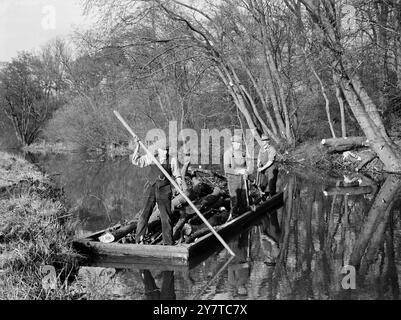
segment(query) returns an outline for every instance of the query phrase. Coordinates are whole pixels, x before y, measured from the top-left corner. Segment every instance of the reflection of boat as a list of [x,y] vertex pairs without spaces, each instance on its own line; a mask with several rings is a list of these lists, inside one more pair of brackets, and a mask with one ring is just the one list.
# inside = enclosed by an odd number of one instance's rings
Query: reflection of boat
[[[156,245],[125,244],[119,243],[103,243],[98,241],[98,237],[102,235],[105,230],[103,230],[74,241],[74,247],[80,252],[89,256],[91,265],[119,268],[132,268],[134,265],[139,268],[148,270],[164,268],[166,270],[175,270],[190,267],[205,259],[217,249],[222,247],[216,237],[210,232],[198,239],[194,243],[186,244],[181,244],[172,246]],[[215,227],[217,232],[226,240],[228,240],[240,232],[251,226],[254,221],[262,215],[267,213],[267,211],[277,209],[283,205],[283,193],[279,193],[256,207],[255,210],[249,211],[223,225]]]

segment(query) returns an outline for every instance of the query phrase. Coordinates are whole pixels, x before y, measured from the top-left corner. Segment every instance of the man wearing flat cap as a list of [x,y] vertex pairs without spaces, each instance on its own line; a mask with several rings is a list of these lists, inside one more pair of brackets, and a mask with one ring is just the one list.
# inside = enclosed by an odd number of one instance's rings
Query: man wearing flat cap
[[[149,170],[144,190],[144,206],[139,218],[136,231],[136,243],[143,243],[144,238],[147,228],[149,219],[152,213],[154,207],[157,203],[159,209],[162,226],[162,232],[163,244],[168,245],[173,244],[173,235],[171,221],[171,212],[172,190],[170,181],[164,175],[148,154],[142,156],[138,156],[139,144],[137,146],[132,157],[132,163],[137,166],[142,167],[149,167]],[[169,148],[165,140],[161,140],[151,148],[154,155],[158,161],[167,172],[171,176],[175,179],[178,185],[181,186],[182,178],[178,166],[177,158],[169,156]]]
[[239,134],[232,137],[232,145],[224,154],[224,168],[227,179],[230,197],[231,209],[229,219],[230,220],[237,217],[248,208],[246,189],[247,177],[251,172],[252,165],[250,156],[242,147],[242,138]]
[[276,163],[275,163],[277,152],[273,145],[270,142],[270,138],[266,135],[262,135],[262,142],[261,147],[259,151],[257,162],[257,169],[258,167],[257,176],[257,185],[260,191],[264,193],[267,197],[268,195],[273,196],[276,192],[276,185],[278,173],[278,169]]

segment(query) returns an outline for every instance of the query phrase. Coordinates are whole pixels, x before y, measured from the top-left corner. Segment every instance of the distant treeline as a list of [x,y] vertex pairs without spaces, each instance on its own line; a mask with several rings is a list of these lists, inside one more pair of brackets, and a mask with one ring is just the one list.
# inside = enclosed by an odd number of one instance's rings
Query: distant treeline
[[[112,116],[112,109],[118,109],[141,135],[153,127],[166,128],[171,120],[178,121],[180,128],[220,128],[246,127],[252,129],[257,140],[263,134],[267,134],[279,145],[285,147],[293,146],[300,142],[317,138],[365,135],[372,144],[372,148],[389,169],[396,169],[400,153],[391,138],[400,124],[401,80],[401,5],[399,1],[345,1],[279,0],[275,1],[227,0],[189,5],[176,1],[120,2],[85,0],[85,9],[88,14],[95,14],[98,20],[89,32],[81,32],[70,45],[57,39],[36,55],[23,53],[4,66],[1,74],[0,105],[6,119],[11,122],[22,144],[29,144],[40,136],[52,142],[69,141],[84,148],[101,147],[129,138]],[[80,49],[71,54],[70,46]]]

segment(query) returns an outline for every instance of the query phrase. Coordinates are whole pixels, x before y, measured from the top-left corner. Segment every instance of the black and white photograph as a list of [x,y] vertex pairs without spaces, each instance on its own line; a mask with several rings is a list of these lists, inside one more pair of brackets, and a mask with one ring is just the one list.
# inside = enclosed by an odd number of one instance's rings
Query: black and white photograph
[[[254,306],[262,301],[264,310],[273,301],[323,301],[400,300],[401,252],[401,0],[0,0],[0,300],[71,301],[134,301],[139,304],[153,300],[142,313],[156,319],[262,315]],[[141,310],[131,307],[131,317]]]

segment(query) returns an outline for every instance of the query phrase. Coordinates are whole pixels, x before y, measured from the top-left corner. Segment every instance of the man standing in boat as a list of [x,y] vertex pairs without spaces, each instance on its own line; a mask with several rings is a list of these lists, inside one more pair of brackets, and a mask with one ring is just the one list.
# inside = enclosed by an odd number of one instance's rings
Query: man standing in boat
[[272,196],[276,194],[276,186],[278,174],[278,170],[277,166],[275,162],[277,153],[276,149],[271,145],[269,137],[266,135],[262,135],[262,144],[258,154],[257,165],[258,170],[257,173],[257,185],[259,189],[264,195],[268,196],[268,195]]
[[252,165],[250,156],[242,147],[242,137],[236,134],[232,138],[232,145],[224,154],[224,168],[227,180],[230,197],[231,209],[228,220],[238,217],[240,213],[245,211],[249,207],[247,189],[247,181],[248,175],[252,173],[251,171]]
[[[162,236],[164,245],[173,245],[173,234],[171,220],[171,210],[172,190],[170,181],[164,175],[161,171],[148,155],[139,156],[139,143],[137,143],[132,159],[133,164],[142,168],[149,167],[149,170],[144,192],[144,206],[139,218],[136,231],[136,243],[143,243],[148,224],[149,219],[157,202],[160,213],[162,228]],[[164,140],[160,140],[154,148],[154,155],[158,161],[163,167],[176,181],[179,186],[181,186],[182,180],[181,175],[179,171],[177,158],[169,156],[169,148]]]

